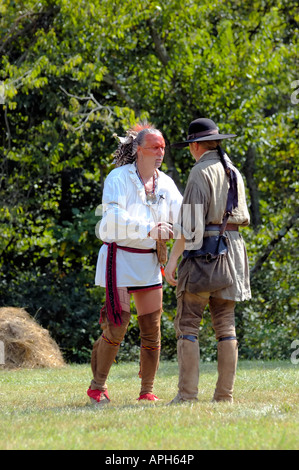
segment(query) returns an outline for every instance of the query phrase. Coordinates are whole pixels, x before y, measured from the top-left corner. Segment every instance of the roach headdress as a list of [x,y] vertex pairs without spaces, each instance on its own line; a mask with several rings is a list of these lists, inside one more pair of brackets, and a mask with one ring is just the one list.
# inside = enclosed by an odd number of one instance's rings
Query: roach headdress
[[139,144],[137,140],[138,133],[145,129],[151,129],[155,128],[150,124],[146,123],[140,123],[142,124],[137,124],[126,132],[126,136],[124,137],[118,136],[116,133],[112,135],[119,141],[118,147],[113,155],[114,157],[114,163],[116,167],[122,166],[129,163],[133,163],[136,159],[137,155],[137,148]]

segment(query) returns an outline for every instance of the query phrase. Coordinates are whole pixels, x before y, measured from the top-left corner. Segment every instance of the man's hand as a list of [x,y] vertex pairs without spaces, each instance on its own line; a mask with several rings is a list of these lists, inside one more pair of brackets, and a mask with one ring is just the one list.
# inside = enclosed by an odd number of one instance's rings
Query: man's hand
[[161,222],[152,228],[148,235],[152,238],[156,240],[165,240],[165,241],[170,239],[173,238],[173,232],[172,225],[168,223],[164,222]]
[[177,285],[177,281],[175,278],[176,273],[177,263],[172,261],[173,260],[169,260],[169,261],[164,269],[165,278],[167,282],[171,285],[175,286]]
[[185,238],[182,236],[181,238],[177,239],[176,240],[172,248],[172,249],[169,260],[165,268],[164,267],[165,278],[166,280],[170,285],[177,286],[178,282],[175,278],[177,265],[179,259],[182,254],[185,247]]

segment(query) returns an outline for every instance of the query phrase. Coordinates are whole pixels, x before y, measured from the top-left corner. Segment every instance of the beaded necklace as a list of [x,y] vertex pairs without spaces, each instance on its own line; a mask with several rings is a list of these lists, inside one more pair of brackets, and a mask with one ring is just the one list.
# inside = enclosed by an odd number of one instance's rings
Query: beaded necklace
[[138,169],[137,164],[136,167],[136,173],[144,187],[146,196],[146,199],[148,203],[155,204],[157,201],[156,189],[157,175],[157,171],[155,170],[153,177],[153,189],[150,191],[146,189],[145,184],[142,177],[139,172]]

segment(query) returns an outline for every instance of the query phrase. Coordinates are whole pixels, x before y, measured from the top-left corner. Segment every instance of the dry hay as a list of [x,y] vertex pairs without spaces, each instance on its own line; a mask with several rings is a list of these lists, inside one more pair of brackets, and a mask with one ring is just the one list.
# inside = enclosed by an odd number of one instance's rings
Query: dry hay
[[48,331],[40,326],[23,308],[3,307],[0,310],[0,339],[4,344],[4,363],[0,368],[10,369],[15,368],[39,368],[43,367],[56,368],[66,366],[59,348],[55,341],[51,338]]

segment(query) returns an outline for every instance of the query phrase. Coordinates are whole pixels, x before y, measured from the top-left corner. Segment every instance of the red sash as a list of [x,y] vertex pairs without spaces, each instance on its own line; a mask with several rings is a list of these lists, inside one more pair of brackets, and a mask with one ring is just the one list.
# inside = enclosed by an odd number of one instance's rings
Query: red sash
[[[113,243],[105,243],[108,247],[106,266],[106,301],[104,306],[106,313],[108,321],[112,322],[116,325],[122,325],[121,313],[122,309],[120,303],[117,289],[116,270],[116,257],[117,249],[133,253],[152,253],[157,250],[151,249],[140,249],[117,245],[114,241]],[[102,319],[102,315],[100,321],[100,324]]]

